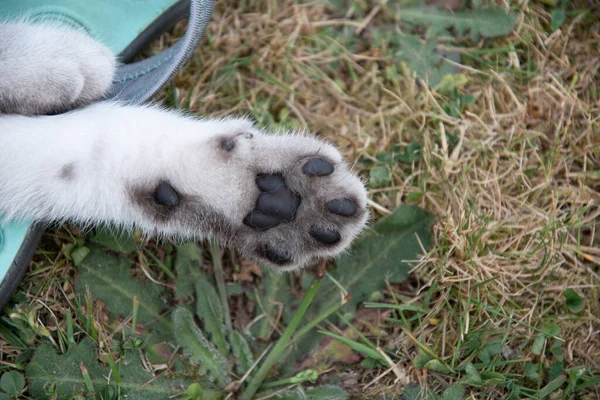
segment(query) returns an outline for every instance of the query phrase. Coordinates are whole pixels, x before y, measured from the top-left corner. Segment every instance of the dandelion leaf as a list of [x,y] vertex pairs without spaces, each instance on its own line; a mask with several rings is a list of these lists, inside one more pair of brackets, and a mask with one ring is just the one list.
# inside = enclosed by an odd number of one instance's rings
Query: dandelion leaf
[[[400,206],[390,215],[381,219],[370,232],[366,234],[356,242],[349,252],[341,256],[336,263],[336,269],[330,273],[349,293],[352,297],[344,307],[345,311],[354,312],[358,304],[368,299],[371,294],[385,288],[386,280],[393,283],[399,283],[406,279],[411,268],[431,243],[431,226],[435,216],[416,206]],[[313,315],[332,306],[336,302],[340,301],[339,288],[326,277],[313,304],[316,308],[310,313]]]
[[324,386],[305,388],[298,386],[278,393],[274,393],[269,396],[269,398],[280,400],[304,400],[308,399],[331,400],[345,400],[349,398],[349,394],[336,385],[324,385]]
[[501,36],[509,34],[515,27],[515,16],[502,8],[496,7],[492,7],[451,12],[433,8],[427,8],[417,7],[415,8],[403,8],[398,15],[402,21],[417,25],[425,25],[428,29],[428,36],[433,37],[448,33],[447,30],[453,27],[461,36],[469,31],[473,40],[479,40],[480,36],[488,38]]
[[226,356],[229,354],[229,346],[225,337],[225,325],[224,321],[225,317],[222,305],[218,293],[205,275],[202,274],[198,276],[196,283],[196,314],[203,322],[205,331],[209,333],[211,341],[217,348],[222,355]]
[[230,381],[229,373],[231,369],[231,365],[227,359],[221,354],[213,344],[208,341],[201,331],[196,325],[192,313],[183,307],[179,307],[173,313],[173,322],[177,343],[182,346],[184,354],[189,356],[190,360],[200,366],[200,372],[209,374],[216,382],[221,387],[225,387]]
[[[106,378],[110,368],[101,366],[97,359],[95,345],[91,340],[86,339],[71,347],[66,354],[62,355],[57,354],[53,346],[45,344],[39,347],[36,351],[26,370],[27,380],[31,397],[37,399],[51,398],[51,391],[60,399],[72,398],[79,394],[87,396],[91,393],[101,393],[105,391],[107,386]],[[84,379],[84,370],[90,376],[87,385]],[[90,381],[93,387],[88,389]]]
[[[98,360],[98,351],[94,343],[88,339],[84,339],[81,343],[73,345],[66,354],[57,354],[54,348],[50,345],[43,345],[38,348],[27,368],[26,373],[31,397],[37,399],[47,399],[54,398],[59,399],[86,398],[116,398],[115,394],[120,391],[122,397],[131,400],[161,400],[173,397],[184,392],[186,387],[196,381],[189,378],[182,378],[167,376],[154,376],[142,368],[139,351],[130,351],[116,364],[119,380],[117,385],[115,374],[108,366],[101,365]],[[205,399],[218,398],[219,394],[213,390],[204,390]],[[211,387],[203,381],[203,387]]]
[[202,275],[202,251],[199,246],[194,243],[187,243],[178,247],[175,263],[175,269],[177,276],[175,291],[175,295],[179,298],[194,295],[195,284]]
[[94,299],[101,299],[108,309],[113,317],[119,315],[126,317],[132,314],[134,307],[134,298],[137,298],[138,306],[137,321],[145,325],[145,327],[155,332],[163,339],[171,338],[172,326],[168,318],[162,314],[167,305],[161,300],[162,288],[148,281],[138,280],[131,275],[131,264],[128,258],[118,256],[106,253],[98,248],[91,248],[91,252],[84,260],[79,267],[79,275],[74,286],[78,294],[83,295],[89,289]]

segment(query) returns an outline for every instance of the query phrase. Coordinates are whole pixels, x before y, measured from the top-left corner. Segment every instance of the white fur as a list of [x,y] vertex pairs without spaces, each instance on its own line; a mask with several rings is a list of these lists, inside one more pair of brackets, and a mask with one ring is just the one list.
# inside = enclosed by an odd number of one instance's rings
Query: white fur
[[115,58],[107,47],[90,37],[84,32],[60,26],[55,23],[47,24],[31,24],[26,21],[0,23],[0,112],[16,112],[29,115],[41,114],[86,104],[101,97],[110,87],[117,63]]
[[[294,258],[288,269],[305,265],[322,256],[332,256],[344,250],[363,227],[367,219],[365,190],[360,180],[351,174],[334,147],[313,137],[299,134],[269,135],[257,129],[246,119],[199,119],[149,106],[129,106],[106,102],[54,116],[32,116],[28,115],[50,108],[58,109],[89,101],[100,96],[108,88],[116,62],[99,44],[79,32],[22,24],[0,26],[0,90],[11,97],[11,111],[27,115],[0,114],[0,214],[9,219],[32,219],[42,221],[71,221],[86,225],[109,222],[128,227],[137,227],[148,233],[193,238],[222,234],[226,240],[252,258],[257,245],[279,246]],[[283,172],[287,182],[303,195],[298,221],[275,228],[266,233],[258,233],[242,224],[245,215],[252,210],[259,194],[255,181],[257,174]],[[191,202],[197,201],[211,209],[211,220],[199,221],[194,213],[187,218],[156,220],[131,199],[133,188],[153,188],[165,179]],[[328,201],[346,197],[353,197],[362,211],[359,218],[347,219],[329,215],[321,205]],[[338,230],[343,236],[339,244],[322,248],[306,242],[308,229],[312,226]],[[326,177],[308,178],[301,173],[302,164],[313,156],[326,157],[335,167],[335,173]],[[236,147],[230,152],[224,151],[219,145],[222,138],[233,138]],[[27,51],[17,52],[16,43]],[[222,233],[223,226],[230,232],[229,236]],[[211,226],[213,219],[222,226]],[[73,97],[62,96],[72,90]]]

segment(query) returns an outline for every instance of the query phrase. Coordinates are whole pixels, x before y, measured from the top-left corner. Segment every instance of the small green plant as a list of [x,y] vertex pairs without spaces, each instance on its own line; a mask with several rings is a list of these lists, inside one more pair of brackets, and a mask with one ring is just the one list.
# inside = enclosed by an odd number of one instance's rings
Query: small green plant
[[[259,304],[286,304],[283,318],[277,323],[278,308],[266,307],[263,319],[252,331],[233,330],[228,303],[227,285],[222,282],[222,254],[216,242],[211,248],[214,274],[208,275],[203,270],[203,252],[196,244],[186,244],[168,250],[174,255],[160,259],[138,246],[136,240],[118,232],[102,231],[87,241],[79,241],[64,251],[74,263],[77,258],[78,274],[75,283],[74,309],[66,312],[66,323],[53,333],[37,320],[37,310],[18,306],[5,322],[21,332],[23,345],[35,343],[40,335],[50,340],[35,350],[25,368],[29,394],[34,398],[166,399],[175,396],[190,400],[223,398],[227,393],[236,392],[242,400],[278,393],[288,399],[299,399],[308,396],[327,396],[332,399],[345,399],[349,395],[333,383],[311,388],[326,367],[294,369],[295,363],[313,352],[327,336],[345,340],[342,336],[323,330],[323,321],[348,325],[359,304],[385,288],[386,282],[402,282],[408,275],[410,264],[403,260],[414,260],[429,244],[433,216],[418,207],[402,206],[380,221],[356,243],[351,252],[337,259],[338,268],[332,270],[321,280],[304,279],[305,295],[299,300],[292,296],[286,275],[267,274],[263,279],[264,290],[257,291],[252,298]],[[140,279],[132,275],[133,257],[144,260],[141,267],[149,277],[149,270],[159,271],[170,282],[171,290],[152,279]],[[24,389],[24,378],[12,370],[2,378],[2,389],[15,399]],[[418,146],[382,157],[383,162],[408,161],[418,156]],[[348,342],[357,354],[376,359],[386,365],[386,361],[370,348]],[[92,317],[100,303],[108,313],[108,325],[100,328]],[[273,334],[273,324],[282,332],[271,349],[266,348],[257,338],[266,338]],[[168,373],[155,373],[149,365],[169,365]],[[276,376],[268,376],[275,366],[279,372]],[[258,352],[265,352],[264,358],[257,359]],[[115,330],[106,337],[106,328]],[[77,257],[78,249],[87,249]]]
[[[460,63],[461,57],[459,52],[445,52],[438,49],[438,39],[452,37],[451,31],[463,36],[469,31],[472,40],[477,42],[481,38],[492,38],[509,34],[515,28],[515,16],[506,10],[498,7],[474,7],[470,9],[459,9],[451,12],[426,5],[425,1],[415,1],[408,5],[393,3],[388,9],[391,19],[402,25],[403,34],[386,29],[375,30],[374,35],[377,43],[385,49],[389,49],[395,62],[405,64],[410,71],[426,82],[432,87],[436,87],[446,76],[458,73],[457,67]],[[424,38],[417,34],[412,33],[415,27],[425,27],[425,33]]]
[[22,374],[16,371],[9,371],[2,374],[0,378],[0,390],[3,392],[0,392],[0,400],[4,400],[19,399],[21,395],[25,388],[25,380]]

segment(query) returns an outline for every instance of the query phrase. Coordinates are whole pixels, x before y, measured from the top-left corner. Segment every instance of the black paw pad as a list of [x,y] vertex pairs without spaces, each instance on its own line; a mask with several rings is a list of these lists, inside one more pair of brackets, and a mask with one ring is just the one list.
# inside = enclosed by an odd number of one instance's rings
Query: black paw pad
[[295,218],[297,210],[301,201],[301,197],[290,190],[285,184],[284,178],[278,174],[260,175],[256,178],[256,183],[261,191],[256,203],[255,209],[244,218],[244,224],[258,230],[266,230],[276,226],[284,222],[288,222]]
[[328,245],[332,245],[337,243],[340,241],[341,237],[340,233],[336,231],[332,230],[328,230],[320,228],[313,226],[309,232],[312,237],[318,241],[324,244]]
[[305,163],[302,169],[303,173],[308,176],[314,177],[315,176],[323,176],[330,175],[334,170],[334,166],[327,160],[323,158],[312,158]]
[[356,202],[350,199],[337,199],[331,201],[327,203],[327,207],[328,211],[334,214],[347,217],[354,216],[358,209]]
[[276,191],[269,193],[263,193],[260,195],[256,204],[256,209],[266,215],[279,218],[284,222],[288,222],[294,218],[300,202],[300,197],[285,187],[283,187]]
[[264,231],[272,228],[280,224],[283,221],[279,218],[265,215],[259,211],[255,210],[251,212],[244,218],[243,223],[248,226],[259,231]]
[[154,198],[157,204],[169,207],[176,207],[179,203],[179,195],[171,185],[166,181],[161,181],[157,187],[154,194]]
[[284,265],[290,263],[292,260],[290,256],[286,253],[275,250],[265,245],[260,251],[263,256],[271,262],[278,265]]
[[262,192],[275,192],[281,188],[286,186],[283,178],[281,175],[273,174],[271,175],[259,175],[256,179],[256,183]]

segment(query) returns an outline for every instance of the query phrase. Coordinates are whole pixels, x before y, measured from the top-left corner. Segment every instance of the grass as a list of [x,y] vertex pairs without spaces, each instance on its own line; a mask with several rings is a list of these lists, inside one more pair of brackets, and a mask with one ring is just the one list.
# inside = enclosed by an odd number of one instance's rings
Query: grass
[[[370,181],[371,212],[376,220],[403,204],[415,204],[435,214],[434,244],[403,284],[390,284],[347,325],[319,324],[331,336],[343,337],[351,350],[347,358],[331,364],[323,376],[337,376],[339,384],[358,398],[390,398],[401,394],[409,380],[439,394],[460,380],[466,385],[468,398],[504,399],[520,390],[516,398],[568,397],[569,385],[578,386],[580,398],[599,399],[600,347],[600,94],[600,35],[599,4],[573,0],[563,26],[551,32],[553,7],[534,1],[510,2],[519,18],[514,33],[494,40],[461,41],[464,80],[448,90],[432,90],[392,58],[393,49],[377,47],[371,37],[378,31],[390,30],[394,21],[384,2],[337,2],[351,7],[332,9],[319,2],[297,4],[287,1],[220,2],[201,47],[161,96],[172,106],[203,115],[253,114],[260,124],[283,128],[306,127],[338,145],[360,174]],[[0,325],[1,370],[21,369],[36,346],[46,341],[63,350],[85,335],[106,347],[117,329],[102,304],[78,304],[71,283],[78,270],[60,249],[83,239],[75,227],[48,231],[16,298],[26,322],[13,318]],[[207,244],[203,262],[209,271],[218,270],[219,295],[223,298],[225,284],[235,282],[260,288],[261,269],[227,251],[219,255]],[[168,286],[169,245],[149,243],[137,258],[134,272]],[[245,327],[261,314],[261,307],[278,307],[273,304],[242,306],[238,297],[229,296],[233,327]],[[155,43],[152,52],[164,48],[183,34],[183,23]],[[273,343],[284,334],[276,320],[264,339]],[[381,162],[408,149],[419,150],[403,162]],[[587,368],[580,378],[575,378],[578,366]],[[297,289],[300,274],[289,277]],[[443,46],[456,49],[456,42],[445,42]]]

